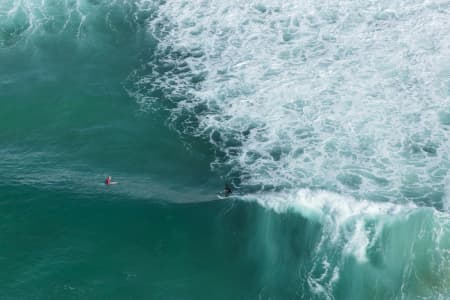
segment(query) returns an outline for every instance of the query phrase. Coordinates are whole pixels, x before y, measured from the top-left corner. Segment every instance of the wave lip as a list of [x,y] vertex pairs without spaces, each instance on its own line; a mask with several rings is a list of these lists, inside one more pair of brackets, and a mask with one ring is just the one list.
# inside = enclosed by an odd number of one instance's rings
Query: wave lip
[[243,199],[255,201],[268,208],[280,213],[293,210],[299,213],[305,218],[314,222],[318,222],[324,226],[324,233],[332,242],[341,243],[344,239],[346,244],[343,252],[353,255],[359,262],[367,262],[366,251],[369,243],[374,241],[381,231],[385,222],[391,222],[397,218],[402,218],[406,217],[418,207],[413,204],[400,205],[387,202],[383,203],[367,201],[367,200],[358,201],[351,197],[346,197],[335,193],[324,191],[313,191],[306,189],[301,189],[294,192],[264,193],[244,196]]
[[[338,289],[342,293],[342,287],[349,279],[354,287],[378,282],[372,289],[390,299],[398,297],[432,299],[445,299],[449,293],[448,284],[450,277],[450,219],[448,213],[425,207],[420,207],[410,203],[403,204],[382,203],[356,199],[325,191],[314,191],[306,189],[275,193],[260,193],[244,196],[244,200],[255,201],[268,208],[280,213],[295,211],[311,222],[320,224],[319,238],[311,254],[311,263],[305,275],[308,289],[320,298],[335,299]],[[357,298],[359,294],[361,298],[367,297],[366,291],[344,290],[348,298]]]

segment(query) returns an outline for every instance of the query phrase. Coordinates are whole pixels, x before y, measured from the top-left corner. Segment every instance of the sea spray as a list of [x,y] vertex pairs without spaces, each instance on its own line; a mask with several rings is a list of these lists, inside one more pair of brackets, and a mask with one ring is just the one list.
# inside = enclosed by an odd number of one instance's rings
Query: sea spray
[[[373,299],[386,299],[424,297],[428,299],[444,299],[449,292],[447,284],[450,274],[450,225],[448,214],[431,208],[420,208],[413,204],[401,205],[386,202],[380,203],[357,199],[323,191],[299,190],[295,192],[261,193],[246,195],[243,199],[247,201],[255,201],[281,215],[291,212],[297,212],[310,222],[320,225],[320,237],[312,251],[311,265],[305,276],[309,291],[320,299],[328,299],[365,298],[369,295],[378,294]],[[348,289],[349,284],[355,286],[354,290]]]

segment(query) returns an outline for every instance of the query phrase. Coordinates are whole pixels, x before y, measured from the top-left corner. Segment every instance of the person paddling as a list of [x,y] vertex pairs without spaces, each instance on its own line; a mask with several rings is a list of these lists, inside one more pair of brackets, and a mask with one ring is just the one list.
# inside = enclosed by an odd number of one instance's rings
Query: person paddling
[[111,176],[108,176],[105,180],[105,184],[108,185],[112,184],[111,183]]

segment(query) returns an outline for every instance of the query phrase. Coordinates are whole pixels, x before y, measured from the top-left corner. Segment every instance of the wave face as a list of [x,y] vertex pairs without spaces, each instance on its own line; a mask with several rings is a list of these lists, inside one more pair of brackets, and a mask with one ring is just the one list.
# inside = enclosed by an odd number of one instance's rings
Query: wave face
[[[154,58],[134,74],[134,94],[144,110],[161,106],[170,108],[172,125],[185,133],[207,138],[219,151],[212,168],[234,181],[244,193],[252,192],[245,197],[277,211],[297,210],[306,218],[323,226],[313,263],[305,276],[306,289],[319,299],[414,299],[418,298],[443,299],[448,296],[450,231],[448,210],[449,194],[450,64],[448,58],[450,54],[450,4],[446,1],[384,1],[380,2],[342,1],[217,1],[170,1],[162,3],[148,27],[158,43]],[[348,281],[351,273],[355,282],[355,291],[342,292],[343,282]],[[162,104],[159,95],[164,95],[166,102]]]

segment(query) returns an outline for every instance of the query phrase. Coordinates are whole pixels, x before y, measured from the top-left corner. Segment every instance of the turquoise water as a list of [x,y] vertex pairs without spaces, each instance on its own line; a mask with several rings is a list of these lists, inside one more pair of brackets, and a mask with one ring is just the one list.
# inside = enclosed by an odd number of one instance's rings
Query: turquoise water
[[[450,7],[447,1],[316,2],[276,1],[178,1],[8,0],[0,2],[0,299],[450,299],[449,131],[450,127]],[[235,188],[232,196],[223,200],[216,197],[226,181]],[[102,180],[110,174],[119,184],[105,187]]]

